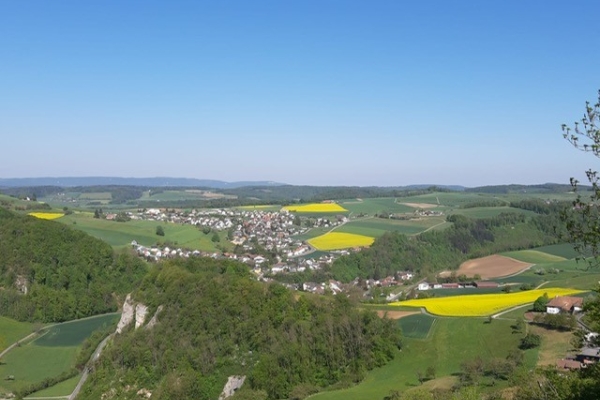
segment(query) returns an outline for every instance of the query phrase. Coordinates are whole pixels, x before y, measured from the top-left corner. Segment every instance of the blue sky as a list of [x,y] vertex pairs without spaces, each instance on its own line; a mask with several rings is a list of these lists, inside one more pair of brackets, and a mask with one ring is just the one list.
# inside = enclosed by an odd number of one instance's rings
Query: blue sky
[[571,176],[581,177],[587,168],[597,169],[599,159],[576,151],[562,138],[560,126],[581,118],[586,100],[595,101],[600,87],[600,54],[597,50],[600,8],[599,1],[339,1],[16,1],[0,0],[0,136],[5,144],[0,159],[0,178],[54,176],[188,177],[227,180],[270,180],[294,184],[387,186],[425,183],[473,185],[558,182],[567,184]]

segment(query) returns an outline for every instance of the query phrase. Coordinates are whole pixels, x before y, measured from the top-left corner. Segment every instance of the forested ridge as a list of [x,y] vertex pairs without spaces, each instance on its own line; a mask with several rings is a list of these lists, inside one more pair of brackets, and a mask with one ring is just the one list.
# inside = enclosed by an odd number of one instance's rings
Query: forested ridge
[[24,321],[59,322],[116,310],[124,294],[131,290],[147,271],[145,263],[138,258],[125,254],[115,255],[110,245],[75,229],[53,221],[40,220],[30,216],[22,216],[0,208],[0,314]]
[[136,391],[142,387],[153,391],[152,399],[216,399],[229,375],[247,375],[247,380],[238,396],[256,399],[304,398],[309,393],[334,384],[343,385],[359,381],[367,370],[384,364],[395,356],[400,345],[400,333],[394,321],[379,318],[372,311],[361,311],[344,296],[315,296],[291,292],[279,284],[267,284],[254,281],[245,266],[231,261],[195,258],[170,260],[159,265],[145,277],[139,291],[133,294],[135,299],[149,306],[152,313],[160,304],[164,307],[158,316],[159,323],[151,329],[131,329],[116,337],[94,369],[89,386],[84,390],[83,398],[94,399],[111,390],[118,399],[136,398]]
[[[515,213],[503,213],[494,218],[474,219],[459,215],[449,215],[446,220],[453,223],[449,228],[440,231],[432,230],[413,237],[390,231],[377,239],[369,249],[337,259],[331,269],[331,275],[336,279],[347,282],[357,277],[379,279],[401,270],[412,270],[423,276],[444,270],[457,268],[463,261],[504,251],[526,249],[558,242],[563,226],[557,212],[553,211],[553,206],[545,206],[544,214],[531,217]],[[532,207],[543,207],[539,202],[525,204]]]

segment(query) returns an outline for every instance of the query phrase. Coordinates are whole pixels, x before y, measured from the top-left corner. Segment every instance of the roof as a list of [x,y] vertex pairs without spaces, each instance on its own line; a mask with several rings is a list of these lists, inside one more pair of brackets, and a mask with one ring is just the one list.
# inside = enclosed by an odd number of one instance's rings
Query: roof
[[600,348],[598,347],[584,347],[579,353],[580,356],[591,357],[600,357]]
[[557,296],[551,300],[547,303],[547,307],[552,307],[559,308],[565,311],[570,311],[573,307],[577,307],[581,308],[583,303],[583,299],[578,297],[562,296]]
[[486,287],[494,287],[494,288],[499,286],[498,283],[490,281],[477,281],[479,282],[474,282],[475,286],[479,288]]
[[562,369],[579,369],[582,367],[581,362],[574,360],[563,359],[561,360],[557,360],[556,365],[557,368]]

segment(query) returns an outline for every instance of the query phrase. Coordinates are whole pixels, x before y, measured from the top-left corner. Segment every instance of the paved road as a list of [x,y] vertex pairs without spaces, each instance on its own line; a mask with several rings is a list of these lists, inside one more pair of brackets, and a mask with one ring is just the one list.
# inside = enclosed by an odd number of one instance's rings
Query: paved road
[[90,367],[92,363],[98,359],[103,349],[107,343],[113,335],[113,333],[104,339],[98,346],[91,357],[87,364],[81,377],[79,382],[74,390],[68,398],[70,400],[75,400],[83,385],[86,381],[88,377],[89,366]]

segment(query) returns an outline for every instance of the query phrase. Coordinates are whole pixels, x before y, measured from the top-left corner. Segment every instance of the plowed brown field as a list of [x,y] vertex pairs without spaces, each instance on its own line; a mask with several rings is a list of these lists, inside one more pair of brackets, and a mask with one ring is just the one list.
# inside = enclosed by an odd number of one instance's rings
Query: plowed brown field
[[[479,274],[482,279],[491,279],[515,274],[529,268],[532,264],[523,262],[507,257],[499,255],[493,255],[467,261],[460,265],[459,269],[456,272],[457,276],[463,274],[469,277],[473,277],[475,274]],[[440,274],[440,276],[449,276],[452,272],[446,271]]]

